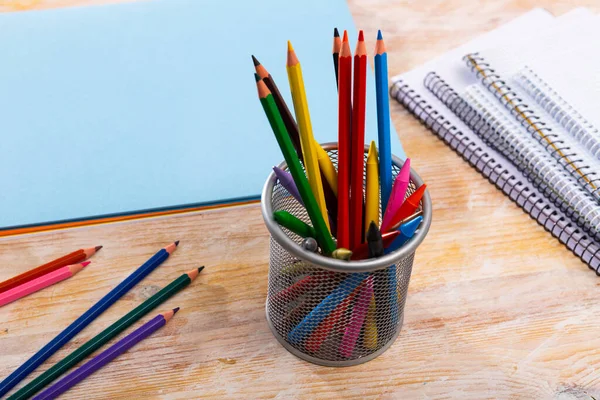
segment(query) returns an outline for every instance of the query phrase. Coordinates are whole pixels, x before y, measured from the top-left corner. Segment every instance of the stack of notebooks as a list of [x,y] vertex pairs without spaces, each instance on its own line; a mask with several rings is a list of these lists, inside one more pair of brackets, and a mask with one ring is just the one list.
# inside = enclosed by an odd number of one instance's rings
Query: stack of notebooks
[[600,275],[600,113],[596,112],[600,104],[600,63],[596,55],[594,43],[600,35],[600,17],[583,8],[578,8],[556,18],[545,10],[535,9],[500,27],[411,71],[393,78],[391,95],[465,160]]

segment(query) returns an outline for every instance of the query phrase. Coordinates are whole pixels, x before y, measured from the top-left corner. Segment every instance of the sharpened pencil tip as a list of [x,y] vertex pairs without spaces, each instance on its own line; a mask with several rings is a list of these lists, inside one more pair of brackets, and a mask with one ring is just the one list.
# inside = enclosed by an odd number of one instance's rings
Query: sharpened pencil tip
[[81,263],[82,267],[84,267],[88,266],[91,262],[92,261],[86,261]]
[[363,30],[360,30],[359,32],[358,41],[364,41],[364,35]]
[[251,55],[253,62],[253,63],[255,67],[260,65],[260,63],[256,58],[254,55]]
[[178,246],[180,242],[179,240],[178,240],[174,242],[175,246]]
[[254,74],[256,83],[257,82],[258,82],[262,80],[261,76],[259,74],[255,73]]
[[206,267],[202,266],[198,268],[198,273],[202,272],[202,270]]
[[334,28],[334,37],[339,37],[340,35],[339,36],[339,32],[337,28],[338,27]]
[[97,246],[96,245],[95,250],[96,252],[103,248],[103,246],[101,245]]
[[377,40],[383,40],[381,30],[378,30]]
[[180,309],[180,307],[177,307],[173,309],[173,314],[176,314]]
[[344,42],[348,42],[348,34],[346,30],[344,30],[343,41]]
[[291,41],[288,40],[287,44],[287,48],[288,52],[293,52],[294,50],[292,46]]

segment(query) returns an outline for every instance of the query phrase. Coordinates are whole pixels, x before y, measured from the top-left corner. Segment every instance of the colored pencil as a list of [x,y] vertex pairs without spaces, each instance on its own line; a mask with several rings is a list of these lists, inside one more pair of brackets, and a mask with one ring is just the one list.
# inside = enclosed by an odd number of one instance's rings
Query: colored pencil
[[353,252],[348,249],[343,248],[339,247],[332,253],[332,257],[336,259],[345,260],[347,261],[351,259]]
[[294,149],[292,143],[275,102],[273,96],[259,75],[256,75],[257,81],[257,87],[259,98],[270,124],[291,174],[299,191],[316,233],[316,239],[325,255],[329,255],[335,248],[335,244],[332,238],[312,192],[299,160],[298,155]]
[[337,203],[337,199],[338,183],[337,172],[326,150],[325,150],[317,143],[315,143],[315,147],[317,151],[317,157],[319,165],[320,170],[322,173],[322,175],[329,184],[331,189],[336,197],[335,198]]
[[354,248],[363,242],[363,235],[362,231],[363,223],[363,186],[364,164],[364,144],[365,128],[366,92],[367,55],[363,31],[359,32],[358,42],[354,57],[353,103],[352,114],[351,175],[350,222],[351,248]]
[[144,278],[156,268],[163,263],[176,248],[179,242],[178,241],[160,250],[153,256],[101,299],[59,334],[0,383],[0,397],[4,396],[8,391],[16,385],[88,325]]
[[423,184],[403,202],[401,206],[390,220],[388,224],[390,226],[382,227],[382,231],[385,231],[395,229],[394,227],[402,221],[412,215],[417,209],[424,193],[426,188],[426,184]]
[[385,249],[386,254],[397,250],[405,244],[409,239],[413,237],[424,217],[420,216],[400,226],[399,230],[400,234],[389,247]]
[[319,280],[312,276],[306,276],[297,282],[275,294],[273,297],[273,302],[278,301],[291,302],[304,293],[313,288],[319,283]]
[[301,342],[333,311],[355,288],[359,286],[364,279],[368,276],[368,273],[358,273],[350,275],[343,281],[326,297],[295,327],[288,333],[288,342],[297,344]]
[[34,400],[52,400],[64,393],[85,379],[134,346],[148,337],[161,328],[178,312],[179,308],[175,308],[166,312],[159,314],[113,345],[101,353],[42,392],[38,395],[34,397]]
[[149,312],[177,293],[188,285],[196,278],[203,267],[185,273],[111,325],[93,338],[88,341],[66,357],[54,365],[14,394],[9,399],[15,400],[29,398],[67,371],[132,325]]
[[301,66],[292,46],[288,40],[287,66],[286,66],[293,102],[295,112],[297,119],[300,138],[304,160],[304,164],[310,186],[329,231],[330,229],[328,219],[327,208],[323,191],[323,187],[312,128],[309,109],[303,79]]
[[286,211],[281,210],[273,212],[273,216],[276,222],[294,233],[304,238],[310,237],[312,238],[316,237],[316,233],[315,229],[299,219],[293,215]]
[[366,285],[362,288],[352,309],[352,315],[349,323],[345,330],[339,349],[340,353],[343,357],[350,358],[353,353],[368,311],[370,301],[373,295],[373,276],[369,276],[366,280]]
[[[85,260],[90,257],[103,247],[101,246],[97,246],[93,248],[80,249],[36,268],[16,276],[0,283],[0,293],[4,292],[46,274],[68,265],[76,264]],[[2,395],[0,390],[0,396]]]
[[378,340],[378,331],[376,321],[376,304],[374,294],[370,301],[365,324],[365,331],[363,341],[364,346],[369,349],[373,349],[377,348]]
[[378,128],[379,172],[381,185],[382,213],[385,213],[392,188],[392,159],[390,139],[390,125],[388,81],[387,54],[385,44],[382,37],[381,31],[379,29],[377,39],[376,50],[374,60],[376,84],[377,118]]
[[405,223],[410,221],[418,217],[423,215],[423,211],[422,210],[418,210],[420,211],[417,211],[408,217],[402,220],[396,224],[391,226],[390,228],[390,232],[392,232],[396,230],[402,225]]
[[351,129],[352,101],[352,56],[349,45],[347,31],[344,31],[342,46],[340,51],[339,66],[338,111],[338,180],[337,235],[338,247],[345,248],[350,248],[350,187],[351,165]]
[[292,176],[290,173],[278,167],[274,166],[273,169],[274,172],[282,186],[302,205],[304,205],[304,203],[297,188]]
[[333,49],[332,54],[333,52],[333,61],[334,69],[335,73],[336,87],[338,86],[339,73],[338,71],[339,55],[341,47],[341,42],[339,32],[337,28],[334,28]]
[[388,202],[388,206],[385,212],[382,223],[382,227],[389,227],[392,219],[404,201],[410,180],[410,159],[407,157],[402,167],[395,180],[390,198]]
[[[369,258],[369,246],[368,242],[364,242],[351,252],[353,253],[352,260],[360,260]],[[384,248],[388,247],[399,235],[401,233],[397,231],[391,231],[382,234],[382,239]]]
[[381,257],[384,253],[384,245],[382,235],[375,222],[371,222],[367,231],[367,236],[368,254],[370,258]]
[[[372,141],[369,149],[366,170],[366,195],[365,217],[364,222],[366,228],[372,222],[379,226],[379,213],[380,201],[379,197],[380,193],[379,183],[378,162],[377,152],[374,141]],[[365,241],[366,237],[367,233],[365,233]]]
[[89,264],[91,262],[87,261],[82,263],[66,266],[51,272],[47,274],[6,291],[0,294],[0,306],[3,306],[42,289],[69,278],[76,274]]
[[[294,118],[278,88],[272,76],[260,62],[253,55],[252,57],[256,72],[263,80],[268,89],[270,90],[277,106],[300,161],[303,161],[303,157],[298,127]],[[337,199],[336,194],[327,179],[322,170],[320,170],[326,206],[330,218],[328,220],[331,233],[336,233],[336,224],[331,224],[337,222]],[[321,169],[321,163],[328,163],[335,169],[328,156],[326,159],[321,156],[322,160],[318,157],[318,161]],[[323,153],[327,154],[315,140],[315,148]],[[337,193],[337,181],[334,186]],[[325,164],[325,168],[329,167]]]

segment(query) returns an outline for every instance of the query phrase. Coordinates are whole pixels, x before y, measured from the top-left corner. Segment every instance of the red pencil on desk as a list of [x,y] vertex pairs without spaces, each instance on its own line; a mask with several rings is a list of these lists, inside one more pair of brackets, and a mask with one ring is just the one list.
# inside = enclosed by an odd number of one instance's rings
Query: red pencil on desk
[[354,60],[353,102],[352,111],[351,178],[350,219],[351,248],[356,248],[363,240],[364,235],[362,231],[363,221],[363,190],[364,156],[365,118],[366,106],[366,84],[367,62],[367,53],[365,44],[363,31],[360,30]]
[[79,264],[69,265],[27,282],[23,284],[8,290],[0,294],[0,307],[54,284],[71,277],[80,271],[85,267],[91,263],[87,261]]
[[347,31],[344,31],[343,41],[339,57],[338,113],[338,206],[337,233],[338,247],[345,248],[350,248],[350,185],[351,163],[351,137],[352,91],[351,87],[352,83],[352,56],[348,40]]

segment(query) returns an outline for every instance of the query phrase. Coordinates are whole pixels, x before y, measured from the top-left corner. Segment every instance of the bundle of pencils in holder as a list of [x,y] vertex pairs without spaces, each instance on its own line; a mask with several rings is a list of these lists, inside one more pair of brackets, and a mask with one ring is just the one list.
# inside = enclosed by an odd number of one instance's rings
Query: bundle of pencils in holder
[[398,334],[402,323],[404,304],[415,251],[427,233],[431,220],[431,202],[424,183],[410,167],[410,158],[402,162],[391,154],[391,148],[386,49],[380,31],[375,52],[378,141],[365,146],[366,101],[368,60],[363,31],[359,33],[354,59],[351,54],[347,31],[341,38],[335,29],[333,52],[335,83],[330,90],[338,89],[338,143],[320,145],[314,138],[299,56],[288,41],[287,62],[288,80],[293,102],[292,106],[287,105],[274,78],[254,55],[255,76],[259,98],[285,161],[274,169],[263,190],[262,201],[263,217],[272,237],[270,253],[269,292],[267,302],[267,317],[275,336],[288,350],[302,358],[323,365],[353,365],[370,360],[386,350]]

